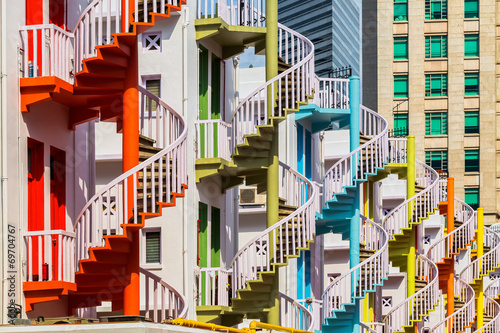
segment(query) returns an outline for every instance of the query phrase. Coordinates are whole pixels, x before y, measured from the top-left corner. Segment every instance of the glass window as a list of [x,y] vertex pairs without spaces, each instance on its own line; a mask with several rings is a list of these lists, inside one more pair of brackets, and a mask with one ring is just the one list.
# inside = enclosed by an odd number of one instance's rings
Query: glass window
[[465,95],[479,95],[479,73],[465,73]]
[[479,111],[465,111],[465,132],[466,134],[470,134],[479,133]]
[[446,171],[447,169],[448,162],[447,157],[447,150],[439,150],[437,151],[427,151],[425,152],[426,160],[426,164],[427,164],[433,168],[438,171]]
[[146,263],[160,263],[160,233],[159,231],[157,232],[146,232],[145,236],[146,240]]
[[394,40],[394,59],[408,59],[408,38],[406,37],[395,37]]
[[407,21],[408,9],[408,7],[407,0],[394,0],[394,21]]
[[478,18],[479,16],[479,5],[478,0],[465,0],[464,5],[464,17],[467,18]]
[[443,19],[447,19],[447,0],[425,0],[425,19],[428,20]]
[[425,135],[447,135],[447,112],[439,112],[435,113],[425,113]]
[[465,189],[464,201],[474,209],[480,208],[479,207],[479,188],[465,188],[464,191]]
[[425,36],[425,58],[443,58],[447,57],[447,36]]
[[472,57],[479,56],[479,35],[465,35],[464,44],[464,56],[467,57]]
[[447,96],[447,74],[425,74],[425,92],[426,96]]
[[406,75],[395,75],[394,78],[394,98],[407,98],[408,96],[408,76]]
[[479,172],[479,150],[465,150],[465,172]]
[[408,113],[395,113],[394,116],[394,136],[396,137],[403,136],[407,136],[408,134]]

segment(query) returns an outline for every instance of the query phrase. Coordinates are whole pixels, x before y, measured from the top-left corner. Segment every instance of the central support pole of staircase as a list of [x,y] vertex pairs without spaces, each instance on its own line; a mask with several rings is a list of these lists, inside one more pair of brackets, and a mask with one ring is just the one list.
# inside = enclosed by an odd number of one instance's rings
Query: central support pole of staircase
[[[409,297],[415,293],[416,257],[416,242],[415,238],[416,232],[416,226],[409,226],[412,228],[409,240],[407,262],[407,297]],[[408,136],[407,139],[407,199],[412,198],[415,194],[415,183],[416,179],[415,170],[415,136]],[[410,207],[408,214],[409,214],[408,218],[411,220],[412,216],[415,215],[415,211],[418,207]]]
[[[454,178],[451,177],[446,180],[448,181],[447,188],[447,233],[450,234],[454,229]],[[447,283],[447,317],[453,314],[455,310],[455,306],[454,275],[454,256],[455,255],[451,254],[451,260],[449,270],[449,275]],[[451,251],[453,244],[453,240],[450,237],[448,247]]]
[[[484,245],[483,240],[484,226],[484,222],[483,218],[484,210],[483,208],[477,208],[477,228],[476,232],[477,250],[477,259],[484,255]],[[484,298],[483,283],[483,279],[481,278],[478,285],[477,302],[476,312],[477,314],[477,328],[480,328],[484,326]],[[482,265],[481,259],[477,265],[477,269],[481,269]]]
[[[269,155],[269,165],[267,173],[267,194],[266,198],[267,216],[267,228],[279,222],[279,157],[278,126],[275,124],[273,138]],[[266,39],[266,80],[269,81],[278,75],[278,5],[277,0],[266,0],[266,24],[267,28]],[[270,308],[267,320],[269,324],[279,325],[280,310],[279,307],[279,272],[278,266],[274,266],[275,274],[270,297]],[[268,109],[268,118],[274,117],[274,110],[277,96],[272,93],[272,89],[268,89],[267,101]],[[270,239],[268,247],[270,261],[275,257],[276,239]]]
[[[123,96],[123,160],[122,164],[123,172],[131,169],[139,164],[139,104],[138,81],[138,68],[137,37],[135,37],[131,44],[127,72],[125,80],[125,88]],[[132,231],[128,230],[126,231],[132,233],[129,238],[131,240],[130,249],[130,253],[126,268],[126,276],[128,283],[125,287],[123,293],[124,315],[132,315],[136,316],[140,315],[140,309],[139,250],[139,232],[137,228]],[[128,203],[128,207],[134,207],[134,189],[132,176],[127,181],[128,193],[124,194]],[[134,0],[122,0],[122,13],[126,13],[125,9],[128,1],[128,7],[133,8]],[[130,208],[128,219],[133,216],[133,212]]]
[[[360,146],[360,86],[359,77],[352,76],[354,77],[350,77],[349,97],[350,105],[350,150],[353,151]],[[360,222],[361,194],[362,186],[357,186],[353,200],[353,206],[352,217],[350,223],[350,268],[357,266],[360,262]],[[353,317],[353,332],[355,333],[360,332],[361,328],[360,324],[361,302],[357,298]],[[358,160],[356,157],[352,162],[352,171],[351,171],[353,179],[356,179],[358,174]],[[353,275],[353,281],[351,281],[351,289],[353,293],[356,289],[357,277]]]

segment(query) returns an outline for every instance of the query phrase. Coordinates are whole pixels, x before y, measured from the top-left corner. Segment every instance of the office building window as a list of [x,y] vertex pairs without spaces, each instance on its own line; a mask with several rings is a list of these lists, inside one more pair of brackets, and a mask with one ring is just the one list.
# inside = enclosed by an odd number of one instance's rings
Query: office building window
[[447,74],[425,74],[425,96],[447,96]]
[[434,113],[425,113],[425,135],[447,135],[447,112],[438,112]]
[[465,172],[479,172],[479,150],[465,150]]
[[465,95],[479,95],[479,73],[465,73]]
[[395,37],[394,40],[394,59],[408,59],[408,38],[406,37]]
[[408,113],[395,113],[394,116],[394,136],[407,136],[408,134]]
[[465,111],[465,133],[468,134],[475,134],[479,133],[479,111]]
[[408,76],[406,75],[395,75],[394,78],[394,98],[407,98],[408,96]]
[[408,11],[408,5],[407,0],[394,0],[394,21],[407,21]]
[[465,0],[464,3],[464,17],[467,18],[478,18],[479,16],[479,0]]
[[465,35],[464,42],[464,56],[467,57],[474,57],[479,56],[479,35]]
[[447,36],[425,36],[425,58],[443,58],[447,57]]
[[465,189],[464,201],[474,209],[480,208],[479,207],[479,188],[475,187],[477,188],[465,188],[464,191]]
[[446,171],[447,169],[448,164],[447,155],[447,150],[437,150],[435,151],[426,151],[425,154],[426,160],[426,164],[427,164],[433,168],[438,171]]
[[425,19],[428,20],[447,19],[447,0],[425,0]]

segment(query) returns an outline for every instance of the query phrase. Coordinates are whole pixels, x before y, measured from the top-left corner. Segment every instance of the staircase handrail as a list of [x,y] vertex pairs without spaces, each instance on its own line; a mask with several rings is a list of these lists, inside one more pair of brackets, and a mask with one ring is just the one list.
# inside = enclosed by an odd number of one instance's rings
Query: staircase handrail
[[[297,107],[295,102],[306,99],[306,95],[312,95],[314,84],[314,44],[308,39],[294,30],[290,29],[283,25],[278,23],[278,49],[279,55],[284,54],[284,61],[290,60],[292,61],[297,60],[290,68],[266,82],[257,88],[239,103],[231,118],[232,132],[231,130],[232,142],[232,150],[237,145],[244,142],[244,136],[256,133],[257,129],[255,122],[257,119],[257,125],[268,125],[268,118],[285,116],[283,109]],[[282,105],[281,98],[281,81],[283,78],[288,86],[288,74],[292,75],[292,84],[296,85],[297,92],[292,88],[292,96],[288,96],[288,91],[286,88],[285,97],[285,105]],[[278,114],[268,114],[267,99],[267,89],[270,89],[273,96],[277,93],[277,101],[279,109]],[[283,31],[287,37],[291,37],[293,42],[296,39],[299,44],[291,43],[292,52],[289,52],[288,38],[283,46]],[[288,105],[289,97],[293,99],[292,105]],[[299,48],[302,43],[302,55]],[[295,53],[295,45],[298,49],[297,54]],[[302,83],[298,80],[302,75]],[[275,88],[275,83],[279,86]],[[260,105],[263,101],[264,106]],[[294,74],[295,71],[299,72]]]
[[496,223],[489,226],[490,231],[491,230],[495,232],[500,233],[500,223]]
[[[362,172],[375,171],[375,168],[383,168],[388,156],[388,124],[386,120],[376,112],[361,105],[361,114],[362,124],[372,124],[374,127],[373,131],[380,131],[369,141],[360,146],[338,161],[328,170],[323,178],[323,192],[322,207],[326,207],[326,202],[333,200],[334,195],[343,191],[345,186],[353,186],[356,175],[352,172],[355,162],[360,162],[359,167]],[[366,156],[375,162],[368,171],[368,166],[362,167],[361,151],[366,148],[366,152],[370,151],[376,156]],[[373,118],[377,122],[371,122],[367,121],[367,117]],[[374,135],[371,132],[366,135]],[[369,125],[362,125],[363,128]],[[357,161],[352,161],[354,157]],[[366,127],[365,131],[369,130]]]
[[[298,247],[306,247],[308,241],[313,241],[315,234],[315,215],[317,207],[315,203],[318,196],[317,185],[312,182],[304,176],[291,168],[282,162],[278,163],[283,171],[283,179],[287,176],[292,177],[291,182],[295,182],[290,188],[298,190],[290,194],[291,196],[287,202],[290,205],[304,203],[296,210],[256,236],[244,245],[236,254],[231,263],[231,267],[233,271],[232,279],[233,297],[236,297],[238,289],[244,289],[246,281],[251,280],[257,280],[259,271],[269,271],[271,264],[281,263],[285,263],[287,259],[286,255],[298,255],[299,251],[296,247],[289,248],[289,244],[288,233],[286,233],[286,247],[283,248],[282,230],[289,222],[293,225],[297,225],[297,230],[302,230],[302,236],[295,239],[295,234],[291,235],[294,245],[298,243]],[[278,237],[281,241],[279,250],[280,256],[276,258],[276,251],[273,251],[273,255],[271,259],[270,253],[269,240],[273,239],[273,245],[276,246]],[[284,179],[284,186],[286,187],[290,180]]]
[[500,305],[494,300],[499,294],[492,295],[490,291],[493,285],[498,292],[498,284],[500,280],[496,279],[490,283],[485,289],[484,293],[483,304],[485,311],[487,315],[492,317],[492,320],[481,327],[478,327],[474,333],[495,333],[499,331],[500,327]]
[[[382,285],[383,280],[389,272],[388,245],[388,234],[380,224],[372,221],[365,216],[361,216],[360,220],[362,227],[361,241],[368,249],[372,249],[376,251],[373,255],[339,276],[330,283],[322,294],[323,312],[323,318],[332,317],[332,311],[341,310],[344,304],[353,303],[352,297],[357,297],[362,298],[367,290],[374,290],[377,285]],[[360,279],[354,291],[352,289],[353,281]],[[364,282],[359,278],[364,277]]]
[[[321,108],[331,108],[335,105],[335,108],[344,109],[349,109],[349,84],[350,80],[346,78],[321,78],[315,75],[315,94],[319,94],[317,98],[315,96],[315,103]],[[345,107],[336,107],[339,105],[343,105]],[[325,93],[328,89],[331,93]]]
[[472,283],[476,280],[480,279],[484,276],[488,274],[489,272],[494,271],[496,267],[500,265],[500,235],[493,231],[485,227],[483,237],[483,244],[491,248],[491,250],[487,252],[478,258],[473,261],[463,269],[460,273],[461,278],[468,283]]
[[[115,197],[118,215],[115,221],[115,228],[116,234],[121,234],[122,230],[120,227],[122,223],[127,224],[126,214],[133,209],[133,223],[138,224],[138,217],[137,200],[142,200],[137,197],[137,184],[139,172],[145,172],[150,169],[154,179],[155,163],[159,163],[161,170],[163,169],[163,163],[168,164],[162,159],[171,155],[173,172],[172,177],[165,175],[165,185],[167,189],[166,200],[170,201],[170,193],[182,193],[182,184],[187,184],[187,161],[186,157],[187,147],[186,141],[187,137],[187,128],[184,117],[178,113],[164,101],[149,92],[143,87],[139,86],[139,92],[154,98],[159,108],[163,108],[165,121],[169,120],[173,123],[163,128],[164,143],[168,145],[158,153],[131,169],[120,175],[98,191],[84,206],[74,223],[73,227],[77,235],[77,261],[89,257],[88,248],[103,245],[104,222],[107,222],[107,235],[110,235],[111,223],[111,216],[109,212],[105,218],[100,210],[103,202],[111,203],[111,197]],[[132,185],[134,189],[134,207],[128,207],[127,200],[123,200],[123,193],[127,193],[127,185],[132,177]],[[159,170],[159,203],[163,197],[163,181],[162,174]],[[99,219],[92,230],[92,235],[89,229],[91,219],[94,212]],[[148,197],[143,194],[143,212],[147,212]],[[155,190],[156,186],[152,186],[152,194],[151,201],[155,200]],[[148,202],[152,207],[156,206],[156,202]],[[168,144],[170,139],[176,139],[172,143]],[[157,112],[157,119],[161,112]],[[144,111],[139,114],[144,116]],[[123,201],[120,205],[119,199]],[[147,111],[151,113],[152,109]]]
[[361,331],[359,332],[364,333],[378,333],[380,332],[376,332],[378,331],[370,327],[368,323],[362,323],[361,321],[360,325]]
[[[439,177],[436,171],[419,160],[415,160],[415,170],[421,174],[417,173],[415,178],[418,184],[418,179],[422,179],[422,182],[431,183],[425,189],[406,200],[388,213],[383,220],[382,224],[387,231],[390,237],[400,233],[401,229],[409,227],[410,223],[417,223],[419,218],[427,217],[427,215],[433,212],[437,208],[439,203],[437,193],[439,181]],[[413,214],[412,209],[417,209],[420,210]],[[419,203],[424,203],[424,208],[422,209]]]
[[285,327],[290,327],[299,330],[313,332],[314,323],[314,317],[311,311],[299,302],[284,293],[280,292],[279,295],[281,299],[285,302],[285,306],[280,305],[280,309],[286,312],[288,306],[289,307],[293,308],[291,316],[287,316],[287,313],[285,313],[285,323],[281,317],[279,325]]
[[425,256],[423,255],[418,255],[416,262],[417,271],[416,272],[417,276],[428,280],[428,284],[423,288],[406,299],[397,305],[385,316],[384,321],[386,329],[386,333],[390,333],[402,331],[404,326],[410,326],[412,321],[420,320],[422,315],[426,315],[431,308],[432,310],[439,300],[439,279],[438,268],[436,264]]
[[437,332],[441,333],[450,332],[462,332],[466,331],[466,328],[471,326],[471,324],[474,320],[475,312],[475,293],[473,288],[466,282],[460,278],[455,278],[455,295],[460,295],[459,301],[465,302],[464,306],[459,309],[447,317],[432,328],[430,329],[429,333]]
[[461,218],[463,221],[462,225],[438,240],[430,246],[427,252],[427,257],[436,262],[442,262],[445,258],[449,258],[453,254],[460,249],[466,248],[466,246],[472,242],[475,236],[475,217],[474,210],[467,204],[463,201],[454,197],[455,211],[454,217]]
[[[186,297],[174,287],[157,275],[141,267],[140,268],[140,273],[144,275],[145,277],[153,280],[155,284],[154,291],[154,299],[153,316],[154,322],[158,322],[157,318],[158,310],[157,296],[156,292],[157,292],[156,284],[159,284],[169,292],[169,297],[168,297],[170,317],[174,318],[186,318],[189,305]],[[145,314],[146,318],[149,318],[149,283],[146,282],[145,299]],[[165,320],[165,299],[162,294],[161,299],[162,308],[161,309],[161,321]],[[175,309],[172,308],[172,303],[175,303]]]

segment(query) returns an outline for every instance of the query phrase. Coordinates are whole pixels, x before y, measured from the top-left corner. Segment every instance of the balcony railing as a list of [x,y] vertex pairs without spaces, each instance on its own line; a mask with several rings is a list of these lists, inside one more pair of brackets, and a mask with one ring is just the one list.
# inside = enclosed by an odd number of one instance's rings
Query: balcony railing
[[264,0],[198,0],[197,19],[202,19],[221,18],[230,25],[237,26],[260,27],[265,27],[265,13],[266,1]]
[[231,125],[219,119],[215,120],[199,120],[195,122],[197,143],[198,143],[197,150],[197,158],[215,158],[219,157],[224,159],[229,160],[231,155],[230,151],[231,143]]

